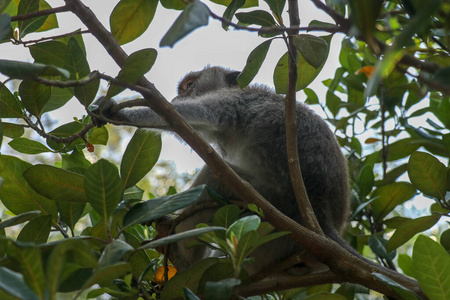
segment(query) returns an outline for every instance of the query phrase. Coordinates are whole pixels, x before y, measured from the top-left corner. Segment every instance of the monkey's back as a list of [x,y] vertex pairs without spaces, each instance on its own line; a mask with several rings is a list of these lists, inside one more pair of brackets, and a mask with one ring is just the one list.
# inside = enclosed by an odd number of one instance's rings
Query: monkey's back
[[[225,135],[224,139],[218,142],[225,153],[224,157],[231,163],[241,167],[254,175],[254,182],[250,182],[258,191],[288,216],[300,222],[300,216],[292,189],[287,160],[285,121],[284,102],[284,97],[276,94],[266,87],[251,87],[243,90],[236,89],[231,92],[241,94],[231,98],[241,102],[234,105],[240,109],[234,111],[235,117],[233,126],[235,131]],[[303,104],[297,103],[296,111],[297,119],[297,139],[301,169],[306,189],[317,218],[325,233],[335,230],[340,231],[346,222],[349,208],[348,201],[348,175],[347,164],[334,135],[324,120]]]

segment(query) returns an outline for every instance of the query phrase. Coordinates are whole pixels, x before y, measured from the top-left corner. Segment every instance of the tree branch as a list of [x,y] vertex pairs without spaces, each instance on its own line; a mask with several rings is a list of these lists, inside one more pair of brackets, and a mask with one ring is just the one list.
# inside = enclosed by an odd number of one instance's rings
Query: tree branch
[[[289,52],[289,67],[288,90],[286,95],[285,104],[286,135],[287,153],[288,163],[293,189],[301,215],[302,221],[305,226],[317,233],[323,234],[312,207],[307,194],[302,175],[298,153],[297,135],[296,104],[297,61],[298,57],[298,51],[293,42],[293,38],[298,32],[295,30],[289,32],[288,42]],[[288,0],[289,7],[290,25],[296,27],[300,24],[297,0]]]
[[20,15],[12,16],[11,19],[12,22],[17,21],[19,21],[33,18],[37,17],[46,16],[57,13],[70,11],[69,7],[67,5],[63,6],[54,8],[37,11]]
[[[385,275],[394,280],[401,285],[425,297],[417,282],[402,275],[382,267],[371,264],[354,256],[335,242],[304,227],[287,217],[269,203],[250,185],[239,177],[221,158],[210,145],[201,139],[197,132],[193,130],[175,110],[152,84],[144,78],[141,78],[136,85],[149,107],[166,120],[171,128],[195,150],[209,166],[214,174],[235,193],[244,199],[259,206],[263,211],[267,219],[279,230],[292,232],[291,237],[300,243],[302,247],[322,263],[326,264],[337,274],[342,275],[342,280],[360,284],[389,296],[399,299],[398,295],[390,289],[388,285],[373,278],[372,273],[377,272]],[[103,26],[92,11],[78,0],[65,0],[71,9],[105,48],[119,66],[123,66],[127,56],[111,34]]]

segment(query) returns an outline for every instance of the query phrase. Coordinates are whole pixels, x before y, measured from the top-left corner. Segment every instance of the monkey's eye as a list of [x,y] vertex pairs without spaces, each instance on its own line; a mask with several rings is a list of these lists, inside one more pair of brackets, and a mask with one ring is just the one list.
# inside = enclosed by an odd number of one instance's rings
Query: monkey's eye
[[191,82],[187,82],[186,87],[186,91],[188,89],[193,85],[194,81],[189,81]]

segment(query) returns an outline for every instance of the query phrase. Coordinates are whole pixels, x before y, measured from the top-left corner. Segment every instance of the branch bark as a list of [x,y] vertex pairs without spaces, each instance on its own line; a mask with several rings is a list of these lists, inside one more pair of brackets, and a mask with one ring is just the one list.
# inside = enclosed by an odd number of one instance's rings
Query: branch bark
[[[328,265],[333,272],[340,275],[342,279],[340,282],[345,281],[361,284],[369,288],[400,300],[396,293],[386,284],[375,279],[371,274],[377,272],[387,276],[403,286],[412,290],[424,297],[424,295],[416,281],[382,267],[376,266],[355,257],[333,241],[306,228],[285,216],[268,202],[251,186],[240,178],[221,158],[208,143],[202,140],[200,136],[190,127],[152,84],[144,78],[140,79],[136,87],[145,99],[148,106],[164,118],[178,135],[182,138],[198,153],[211,169],[216,176],[234,192],[242,198],[254,203],[263,210],[267,218],[274,226],[283,231],[288,231],[292,232],[291,236],[319,261]],[[87,27],[105,48],[119,66],[123,66],[127,56],[111,34],[104,27],[96,17],[94,13],[79,0],[65,0],[71,10]]]

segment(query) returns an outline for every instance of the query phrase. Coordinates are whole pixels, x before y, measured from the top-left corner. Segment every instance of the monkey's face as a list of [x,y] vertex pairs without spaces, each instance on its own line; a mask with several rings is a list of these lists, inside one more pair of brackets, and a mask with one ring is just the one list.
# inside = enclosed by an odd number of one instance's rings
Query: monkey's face
[[201,71],[193,72],[188,74],[182,79],[178,85],[178,96],[171,101],[182,101],[189,97],[190,98],[210,93],[222,88],[228,88],[237,87],[237,82],[236,80],[240,72],[232,71],[219,67],[208,67]]

